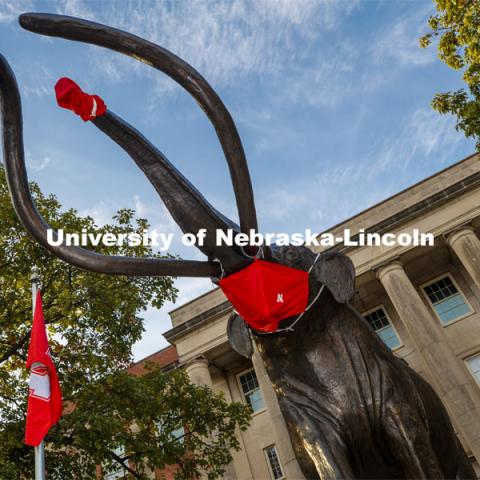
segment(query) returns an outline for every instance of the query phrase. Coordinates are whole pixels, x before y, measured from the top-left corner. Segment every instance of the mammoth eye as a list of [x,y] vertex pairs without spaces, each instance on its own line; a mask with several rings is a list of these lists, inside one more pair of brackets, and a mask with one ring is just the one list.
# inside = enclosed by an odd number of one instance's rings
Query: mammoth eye
[[294,248],[288,247],[285,253],[285,256],[287,260],[295,260],[298,256],[296,251]]

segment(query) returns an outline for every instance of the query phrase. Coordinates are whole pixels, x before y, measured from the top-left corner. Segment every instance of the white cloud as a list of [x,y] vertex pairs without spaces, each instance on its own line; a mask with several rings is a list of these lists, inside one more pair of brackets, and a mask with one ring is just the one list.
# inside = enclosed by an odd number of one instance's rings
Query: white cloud
[[57,7],[56,9],[59,14],[62,14],[80,18],[92,20],[95,20],[95,16],[90,8],[90,6],[94,3],[81,0],[63,0]]
[[44,169],[51,163],[51,159],[49,156],[33,157],[33,156],[30,151],[26,151],[25,157],[27,168],[31,169],[36,172],[40,171]]
[[[139,194],[133,196],[133,204],[132,208],[136,211],[137,217],[146,218],[150,225],[150,231],[156,230],[158,233],[173,234],[173,241],[168,253],[173,254],[181,254],[186,258],[191,258],[195,255],[201,254],[199,259],[205,260],[204,256],[195,248],[190,248],[186,249],[181,242],[182,236],[182,232],[166,208],[161,199],[153,203],[146,203]],[[153,249],[158,252],[158,247]]]
[[0,23],[5,23],[16,22],[19,15],[22,13],[32,10],[33,6],[33,2],[30,0],[0,0]]
[[372,152],[373,162],[369,170],[369,178],[373,178],[377,174],[394,168],[402,172],[406,171],[414,159],[423,159],[434,156],[437,163],[444,163],[452,157],[458,144],[464,137],[454,129],[455,122],[451,116],[442,116],[430,109],[417,109],[408,119],[394,138],[387,138],[380,142]]
[[[173,255],[180,255],[181,257],[196,260],[205,260],[205,256],[196,247],[185,247],[182,242],[182,232],[160,199],[158,201],[148,202],[140,195],[136,194],[129,200],[124,201],[122,208],[134,208],[137,218],[146,218],[150,225],[149,232],[155,230],[159,233],[169,234],[173,234],[173,238],[171,246],[168,252]],[[102,226],[113,222],[113,217],[119,209],[119,205],[106,201],[101,201],[79,212],[80,216],[88,216],[92,217],[97,225]],[[152,248],[154,251],[159,252],[160,246]]]
[[428,156],[437,151],[440,153],[439,159],[442,163],[447,160],[455,150],[457,144],[463,137],[454,129],[455,119],[451,116],[440,115],[436,112],[432,110],[419,109],[415,111],[410,120],[409,129],[411,133],[411,142],[419,149],[421,153]]
[[426,162],[433,158],[435,162],[440,164],[452,159],[458,144],[464,137],[455,130],[455,123],[453,118],[449,116],[443,116],[430,109],[417,109],[404,121],[397,131],[393,132],[391,136],[383,138],[372,145],[367,160],[359,164],[351,165],[344,168],[339,166],[330,172],[324,180],[339,185],[360,183],[362,179],[373,180],[387,172],[391,173],[394,180],[399,173],[404,174],[416,159]]
[[[432,12],[432,6],[426,5],[400,18],[392,24],[388,24],[378,33],[373,34],[373,40],[366,37],[364,43],[358,43],[358,39],[354,42],[345,34],[341,40],[336,39],[331,43],[323,42],[311,50],[318,51],[308,62],[299,63],[299,69],[283,71],[285,78],[281,78],[281,86],[275,90],[275,96],[282,89],[281,100],[296,104],[304,102],[314,107],[335,107],[343,100],[370,93],[388,82],[392,82],[400,70],[392,67],[392,63],[398,67],[413,67],[429,64],[435,61],[435,48],[421,49],[418,40],[427,28],[427,18]],[[368,46],[371,41],[373,46]]]
[[282,89],[285,93],[281,95],[283,101],[287,100],[292,103],[297,104],[301,101],[315,107],[332,107],[342,100],[346,98],[359,88],[364,88],[362,81],[352,82],[352,78],[358,75],[358,59],[359,53],[357,47],[347,40],[335,42],[334,48],[328,45],[324,46],[311,63],[303,64],[289,75],[287,79],[282,79]]
[[[161,232],[170,232],[176,225],[160,199],[154,204],[145,202],[141,195],[136,194],[131,198],[123,203],[123,208],[131,208],[135,210],[137,217],[146,218],[149,222],[152,229],[155,228]],[[112,218],[118,210],[119,206],[105,201],[101,201],[87,209],[81,210],[80,215],[88,215],[95,219],[98,225],[104,225],[112,222]]]
[[[54,12],[105,23],[138,35],[170,50],[191,64],[217,88],[240,85],[248,75],[261,75],[284,80],[283,75],[287,74],[286,88],[292,101],[302,99],[315,106],[331,106],[348,94],[347,75],[352,69],[353,46],[346,41],[337,45],[334,52],[327,54],[322,50],[312,64],[306,61],[306,52],[315,51],[315,42],[337,27],[359,4],[359,0],[264,0],[257,2],[246,0],[190,2],[178,2],[124,1],[121,8],[113,1],[98,3],[94,11],[91,2],[83,0],[66,0],[55,5]],[[179,91],[179,87],[167,77],[128,57],[94,47],[90,47],[89,61],[96,75],[104,77],[113,82],[125,81],[136,75],[153,80],[153,93],[159,97]],[[50,82],[27,80],[24,94],[40,96],[50,94]],[[4,0],[13,8],[14,2]]]
[[168,232],[172,230],[176,224],[160,198],[155,204],[145,202],[139,194],[133,195],[133,207],[139,217],[145,218],[149,221],[153,228],[155,228],[160,231]]
[[[319,174],[262,191],[257,201],[260,219],[267,218],[287,227],[291,232],[296,228],[308,227],[318,230],[327,228],[349,217],[407,187],[425,176],[425,169],[440,170],[442,164],[456,159],[455,152],[464,137],[454,129],[454,118],[442,116],[430,109],[416,109],[396,131],[373,144],[366,158],[360,162],[355,159],[348,163],[323,167]],[[296,223],[299,219],[306,224],[300,226]]]
[[34,82],[36,83],[31,83],[22,85],[21,89],[22,93],[25,97],[27,99],[34,97],[42,97],[52,95],[52,90],[51,85],[43,84],[38,82]]
[[[265,0],[258,2],[239,0],[228,2],[212,0],[201,2],[175,2],[125,1],[120,9],[117,2],[104,2],[95,14],[95,20],[129,31],[167,48],[193,65],[211,82],[217,86],[239,84],[244,76],[251,74],[275,74],[281,71],[300,54],[298,47],[302,40],[311,43],[323,33],[336,27],[341,19],[349,14],[358,5],[358,0],[339,2],[335,0]],[[115,81],[128,77],[140,68],[143,76],[149,71],[138,63],[134,68],[132,62],[116,54],[96,50],[93,61],[102,65],[100,72]],[[77,0],[71,0],[56,9],[70,15],[92,18],[90,3]],[[150,73],[157,83],[157,93],[173,89],[173,84],[157,73]]]
[[388,25],[385,29],[375,41],[372,50],[372,56],[377,63],[388,61],[396,63],[402,66],[417,66],[429,64],[435,61],[435,48],[430,48],[424,49],[420,48],[418,39],[428,30],[427,19],[433,12],[433,5],[426,4],[398,20],[394,25]]
[[102,201],[86,209],[80,211],[79,214],[81,216],[89,216],[93,218],[97,226],[103,226],[112,222],[112,218],[118,209],[112,205],[108,205],[106,202]]
[[12,65],[16,73],[19,83],[21,94],[26,100],[33,98],[47,97],[52,98],[54,95],[54,86],[56,82],[56,79],[52,71],[36,60],[34,63],[29,63],[25,62],[18,65]]

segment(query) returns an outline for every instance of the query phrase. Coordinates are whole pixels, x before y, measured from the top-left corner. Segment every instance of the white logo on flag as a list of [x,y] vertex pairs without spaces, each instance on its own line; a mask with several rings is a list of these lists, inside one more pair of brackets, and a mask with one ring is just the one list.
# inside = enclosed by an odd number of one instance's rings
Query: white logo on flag
[[283,293],[278,293],[277,296],[277,303],[284,303],[283,297]]
[[50,397],[50,382],[47,367],[39,363],[35,363],[31,369],[29,385],[29,395],[33,397],[38,398],[45,401],[49,401]]

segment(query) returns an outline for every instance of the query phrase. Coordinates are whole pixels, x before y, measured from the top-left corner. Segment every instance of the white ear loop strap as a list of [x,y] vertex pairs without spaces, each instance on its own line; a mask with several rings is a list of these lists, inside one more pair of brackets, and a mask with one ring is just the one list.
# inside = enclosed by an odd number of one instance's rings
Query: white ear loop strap
[[308,271],[308,274],[310,274],[310,273],[313,268],[315,264],[319,258],[321,254],[319,253],[318,253],[315,258],[311,266]]
[[244,255],[250,258],[260,258],[264,259],[263,247],[261,246],[259,246],[259,247],[256,254],[254,256],[247,254],[242,246],[239,246],[240,249]]
[[[264,259],[264,255],[262,246],[261,248],[260,246],[255,256],[248,255],[240,245],[241,252],[246,256],[250,258],[260,258]],[[220,266],[221,271],[220,280],[224,278],[225,276],[225,271],[221,262],[219,259],[215,259],[217,260]]]
[[304,315],[313,305],[318,299],[320,296],[324,288],[324,284],[322,286],[317,294],[310,304],[307,307],[297,318],[289,327],[282,329],[277,330],[276,332],[271,332],[274,333],[288,331],[294,331],[293,327],[295,326]]
[[217,260],[220,266],[221,271],[220,280],[224,278],[225,274],[225,271],[221,262],[218,258]]

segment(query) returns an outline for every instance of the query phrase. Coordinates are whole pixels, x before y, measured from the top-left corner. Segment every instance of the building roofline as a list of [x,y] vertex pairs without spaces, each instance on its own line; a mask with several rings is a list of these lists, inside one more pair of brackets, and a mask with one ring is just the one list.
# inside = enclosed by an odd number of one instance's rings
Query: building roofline
[[345,224],[350,222],[355,219],[363,215],[396,198],[421,185],[428,182],[434,178],[441,175],[449,170],[456,168],[461,164],[466,162],[472,158],[476,156],[480,156],[480,152],[474,152],[474,153],[451,165],[427,177],[384,199],[340,222],[319,233],[320,236],[323,233],[329,232],[340,227]]
[[211,321],[232,311],[232,307],[229,301],[227,299],[221,303],[212,307],[205,311],[163,333],[163,335],[169,342],[173,341],[191,331],[196,330],[197,327]]
[[219,289],[219,287],[213,287],[213,288],[201,294],[177,307],[167,312],[170,315],[190,304],[206,296]]
[[141,363],[148,361],[148,359],[166,350],[171,349],[176,349],[176,346],[173,344],[169,344],[169,345],[159,350],[154,352],[155,353],[150,354],[143,358],[139,360],[132,363],[128,368],[131,368]]
[[[422,213],[438,207],[445,203],[449,200],[465,193],[480,185],[480,170],[472,175],[468,176],[457,182],[452,184],[448,187],[435,193],[387,218],[365,229],[365,232],[371,232],[382,233],[388,231],[417,217]],[[340,244],[328,248],[325,250],[338,250],[342,251],[354,249],[357,246],[347,246]],[[352,241],[358,239],[358,234],[351,236]]]

